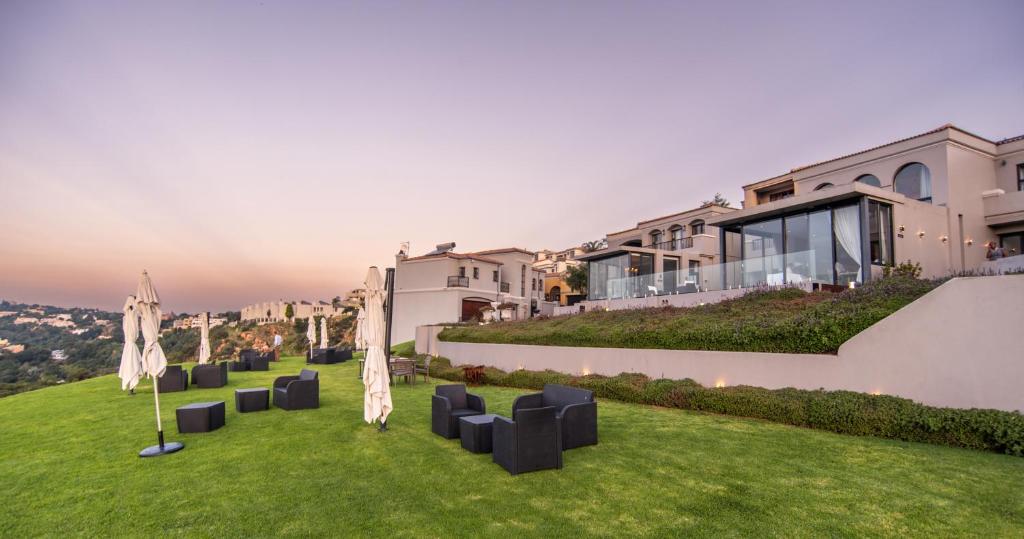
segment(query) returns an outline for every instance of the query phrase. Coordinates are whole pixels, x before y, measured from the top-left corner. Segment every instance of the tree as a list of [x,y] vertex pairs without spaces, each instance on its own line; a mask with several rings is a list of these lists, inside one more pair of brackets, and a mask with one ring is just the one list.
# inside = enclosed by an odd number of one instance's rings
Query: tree
[[332,300],[331,304],[334,309],[338,309],[339,308],[341,304],[341,300],[340,296],[335,296]]
[[285,308],[285,312],[284,314],[287,320],[291,320],[294,315],[294,310],[292,304],[288,303]]
[[730,202],[720,193],[716,193],[712,200],[705,200],[701,202],[701,207],[706,207],[712,205],[717,205],[723,207],[730,207]]
[[602,248],[606,245],[606,239],[601,240],[589,241],[583,243],[581,246],[584,252],[590,252],[598,250]]
[[585,265],[580,265],[578,266],[568,266],[564,280],[571,289],[584,295],[586,295],[588,288],[588,267]]

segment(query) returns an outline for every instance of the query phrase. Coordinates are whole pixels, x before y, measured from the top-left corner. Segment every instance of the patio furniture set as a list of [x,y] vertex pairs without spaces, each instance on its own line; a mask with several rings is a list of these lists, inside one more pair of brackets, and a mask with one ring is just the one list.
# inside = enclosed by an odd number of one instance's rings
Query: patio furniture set
[[274,352],[259,353],[255,350],[249,349],[240,352],[238,361],[231,362],[230,367],[230,371],[268,371],[270,362],[274,360]]
[[[244,413],[269,410],[271,402],[271,391],[273,405],[284,410],[295,410],[319,408],[319,380],[317,371],[302,369],[298,375],[277,377],[271,389],[263,388],[244,388],[235,390],[235,408],[240,413]],[[179,433],[187,433],[211,432],[225,425],[225,401],[213,401],[209,402],[192,403],[176,408],[176,415]]]
[[352,359],[353,354],[351,349],[333,348],[321,348],[319,349],[313,349],[311,354],[307,350],[306,357],[308,364],[336,364]]
[[486,413],[486,405],[482,397],[468,393],[462,384],[438,385],[432,398],[432,432],[448,439],[459,438],[464,449],[474,453],[492,453],[492,460],[514,475],[537,470],[562,468],[562,450],[597,444],[597,406],[592,391],[555,384],[546,384],[542,392],[516,397],[512,407],[512,418]]

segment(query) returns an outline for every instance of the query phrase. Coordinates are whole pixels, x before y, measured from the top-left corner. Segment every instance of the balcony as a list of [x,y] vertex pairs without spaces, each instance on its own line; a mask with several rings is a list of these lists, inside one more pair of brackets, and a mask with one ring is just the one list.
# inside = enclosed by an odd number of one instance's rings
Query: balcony
[[678,239],[665,241],[651,244],[644,246],[644,248],[667,251],[675,251],[694,247],[693,246],[693,237],[686,237]]
[[469,288],[469,278],[465,276],[460,276],[457,275],[453,276],[447,276],[447,287],[462,287]]
[[990,226],[1006,225],[1024,222],[1024,191],[1003,192],[999,190],[983,193],[983,202],[985,223]]

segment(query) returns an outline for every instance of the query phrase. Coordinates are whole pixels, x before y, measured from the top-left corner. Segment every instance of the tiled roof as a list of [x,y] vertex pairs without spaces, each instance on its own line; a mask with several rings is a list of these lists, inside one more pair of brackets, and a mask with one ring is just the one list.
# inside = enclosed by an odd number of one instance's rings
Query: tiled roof
[[465,253],[465,254],[449,252],[431,255],[424,255],[405,259],[405,261],[413,261],[437,259],[447,258],[461,260],[466,259],[470,259],[493,264],[501,264],[500,261],[482,256],[480,256],[476,253]]
[[997,142],[995,143],[998,145],[1024,140],[1024,134],[1021,135],[1004,139]]
[[1011,139],[995,142],[965,130],[949,123],[947,123],[935,129],[908,137],[844,155],[810,164],[792,168],[789,172],[754,182],[743,186],[745,188],[755,185],[784,177],[794,173],[814,167],[870,152],[879,149],[911,140],[941,132],[948,129],[955,130],[992,144],[1001,144],[1024,138],[1024,135]]
[[500,254],[512,252],[518,252],[532,256],[536,254],[533,252],[525,249],[514,247],[509,248],[491,249],[492,250],[479,251],[472,253],[477,255]]

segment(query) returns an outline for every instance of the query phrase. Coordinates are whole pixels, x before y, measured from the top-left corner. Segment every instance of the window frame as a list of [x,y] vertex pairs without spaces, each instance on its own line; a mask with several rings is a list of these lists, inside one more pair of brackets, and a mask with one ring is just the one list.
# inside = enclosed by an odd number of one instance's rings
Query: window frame
[[[892,186],[893,192],[898,193],[910,199],[931,204],[933,202],[932,179],[929,167],[923,163],[915,161],[905,164],[899,167],[893,177]],[[914,165],[918,165],[923,168],[926,174],[928,183],[928,190],[929,196],[922,198],[915,198],[902,192],[897,189],[897,181],[901,173]]]

